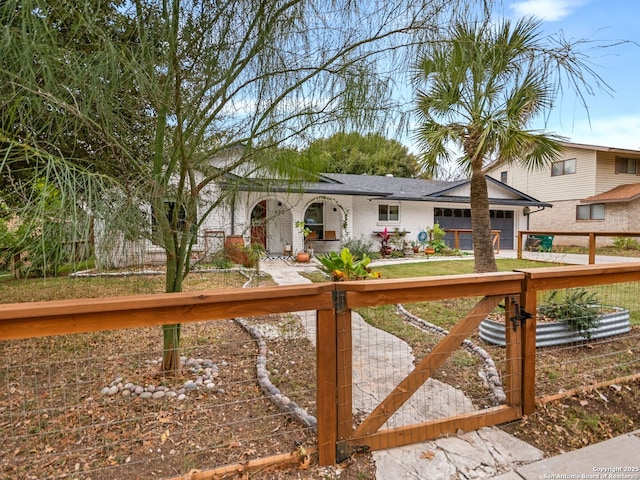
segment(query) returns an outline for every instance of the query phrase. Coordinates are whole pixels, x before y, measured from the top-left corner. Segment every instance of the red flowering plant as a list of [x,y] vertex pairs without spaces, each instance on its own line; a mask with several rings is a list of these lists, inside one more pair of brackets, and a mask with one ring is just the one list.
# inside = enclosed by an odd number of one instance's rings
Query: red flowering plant
[[383,256],[391,254],[392,250],[392,246],[390,245],[391,233],[389,233],[386,227],[383,231],[378,233],[378,235],[381,245],[380,253]]

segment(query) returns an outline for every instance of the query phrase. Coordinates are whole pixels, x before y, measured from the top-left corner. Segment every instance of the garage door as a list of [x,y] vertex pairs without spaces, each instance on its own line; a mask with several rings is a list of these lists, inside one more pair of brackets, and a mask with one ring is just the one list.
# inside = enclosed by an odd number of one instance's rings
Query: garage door
[[[490,210],[491,226],[492,230],[500,230],[500,249],[513,249],[514,227],[514,215],[513,211],[507,210]],[[459,209],[437,208],[434,211],[434,222],[439,224],[443,229],[471,229],[471,209]],[[472,250],[472,239],[470,234],[460,235],[460,250]],[[453,234],[447,234],[445,240],[448,246],[453,247],[454,243]]]

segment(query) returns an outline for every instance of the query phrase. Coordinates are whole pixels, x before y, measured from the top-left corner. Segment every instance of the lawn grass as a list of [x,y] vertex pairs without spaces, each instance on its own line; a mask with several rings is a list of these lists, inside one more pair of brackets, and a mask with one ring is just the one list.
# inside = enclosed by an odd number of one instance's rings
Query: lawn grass
[[[0,277],[0,304],[58,300],[80,298],[100,298],[118,296],[161,293],[165,292],[165,275],[161,273],[154,275],[139,275],[125,274],[118,276],[78,277],[66,276],[43,278],[14,279],[11,275]],[[183,291],[195,291],[216,289],[239,288],[247,281],[246,277],[235,271],[221,271],[202,272],[192,272],[186,277],[183,283]]]
[[[473,273],[474,262],[472,258],[468,260],[449,260],[429,261],[413,263],[405,263],[389,265],[379,265],[374,267],[374,270],[380,272],[383,278],[407,278],[462,274],[468,274]],[[508,259],[496,259],[499,271],[512,271],[517,269],[562,266],[558,263],[542,262],[528,260]]]

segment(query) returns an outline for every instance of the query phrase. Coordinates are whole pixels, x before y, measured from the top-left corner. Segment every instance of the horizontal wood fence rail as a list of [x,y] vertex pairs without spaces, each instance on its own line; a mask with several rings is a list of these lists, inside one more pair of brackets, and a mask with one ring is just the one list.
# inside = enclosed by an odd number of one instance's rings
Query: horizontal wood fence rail
[[335,288],[331,283],[318,284],[248,289],[237,289],[128,296],[104,298],[50,301],[0,305],[0,340],[38,337],[152,326],[168,324],[215,320],[237,317],[311,310],[333,309],[332,292]]
[[596,248],[596,241],[597,237],[640,237],[640,232],[620,232],[616,231],[600,232],[586,232],[564,231],[532,230],[523,230],[518,232],[517,257],[518,259],[522,259],[522,255],[524,243],[523,236],[536,235],[569,236],[580,237],[589,237],[589,251],[588,256],[589,260],[589,264],[595,264]]
[[454,297],[458,298],[491,295],[498,293],[511,294],[520,292],[524,278],[523,274],[516,272],[493,272],[481,274],[467,274],[407,279],[369,280],[338,284],[338,288],[346,293],[347,303],[349,308],[445,299]]

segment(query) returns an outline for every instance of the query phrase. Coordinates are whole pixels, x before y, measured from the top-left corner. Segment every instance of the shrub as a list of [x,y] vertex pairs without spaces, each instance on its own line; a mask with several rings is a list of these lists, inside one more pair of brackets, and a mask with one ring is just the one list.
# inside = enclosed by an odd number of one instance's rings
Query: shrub
[[[361,259],[365,257],[365,256],[372,257],[374,245],[372,241],[368,241],[363,237],[356,239],[349,239],[343,243],[343,247],[348,249],[351,253],[354,259]],[[374,253],[378,253],[377,251]]]
[[321,264],[321,270],[330,276],[333,281],[342,281],[355,280],[369,278],[379,278],[379,274],[371,270],[368,266],[371,260],[368,256],[364,255],[361,259],[356,259],[346,247],[341,250],[340,254],[334,252],[330,252],[318,258]]
[[628,237],[615,237],[613,243],[616,248],[627,250],[636,250],[640,249],[640,245],[636,239]]
[[600,317],[600,310],[599,303],[595,293],[590,293],[584,288],[568,289],[562,294],[557,290],[551,291],[546,304],[540,306],[538,309],[539,314],[552,319],[565,322],[570,329],[580,332],[583,337],[587,338],[591,338],[591,331],[598,326]]

